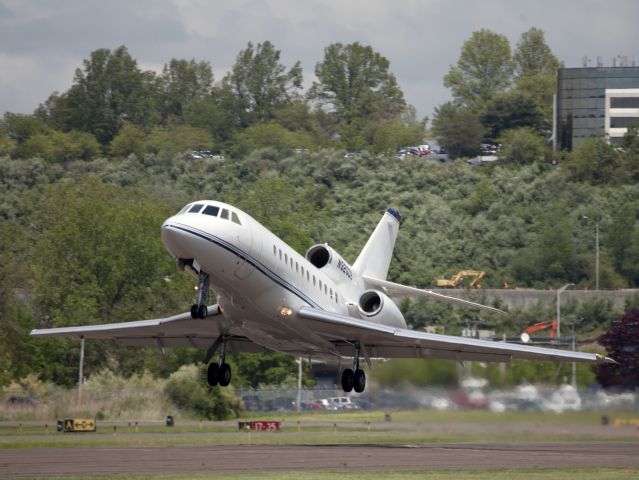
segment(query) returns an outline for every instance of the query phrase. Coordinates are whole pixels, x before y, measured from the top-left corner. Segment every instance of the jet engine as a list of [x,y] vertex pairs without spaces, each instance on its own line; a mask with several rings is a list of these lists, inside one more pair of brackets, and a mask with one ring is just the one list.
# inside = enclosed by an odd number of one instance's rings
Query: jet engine
[[384,325],[400,328],[406,328],[406,322],[401,312],[397,306],[388,296],[381,292],[376,290],[366,290],[360,297],[358,303],[358,309],[362,317]]
[[351,267],[336,251],[326,244],[318,244],[309,248],[306,253],[306,257],[309,262],[322,271],[337,284],[353,283],[353,272]]

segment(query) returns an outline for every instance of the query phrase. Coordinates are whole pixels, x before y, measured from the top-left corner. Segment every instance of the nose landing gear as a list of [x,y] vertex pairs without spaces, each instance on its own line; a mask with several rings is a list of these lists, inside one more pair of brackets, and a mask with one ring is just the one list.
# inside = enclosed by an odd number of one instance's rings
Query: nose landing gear
[[194,319],[203,319],[207,317],[208,311],[206,304],[209,296],[210,278],[209,274],[201,270],[199,274],[198,283],[198,289],[196,303],[191,306],[191,317]]

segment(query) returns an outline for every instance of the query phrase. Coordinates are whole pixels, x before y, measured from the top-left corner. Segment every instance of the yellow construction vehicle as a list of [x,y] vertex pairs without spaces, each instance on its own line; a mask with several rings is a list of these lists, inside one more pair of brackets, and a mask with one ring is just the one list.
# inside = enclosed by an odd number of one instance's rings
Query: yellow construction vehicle
[[437,287],[452,288],[460,287],[464,287],[465,283],[464,279],[468,277],[474,277],[472,281],[468,284],[468,288],[474,288],[478,289],[482,287],[480,282],[486,272],[481,271],[469,270],[462,270],[450,279],[437,279]]

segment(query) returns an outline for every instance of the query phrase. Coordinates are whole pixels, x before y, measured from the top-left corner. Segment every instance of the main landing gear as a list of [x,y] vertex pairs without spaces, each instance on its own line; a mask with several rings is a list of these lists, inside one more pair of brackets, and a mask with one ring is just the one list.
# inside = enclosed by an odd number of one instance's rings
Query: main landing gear
[[226,351],[225,344],[226,340],[224,336],[220,336],[208,351],[205,359],[205,363],[208,363],[218,347],[220,348],[219,363],[210,363],[207,370],[207,381],[210,386],[214,386],[219,385],[224,387],[230,385],[232,374],[230,365],[225,362],[225,355]]
[[203,319],[207,317],[208,311],[206,304],[208,300],[210,283],[210,275],[203,271],[200,271],[198,281],[198,289],[196,303],[191,306],[191,317],[194,319]]
[[353,368],[348,368],[343,371],[342,376],[342,387],[345,392],[350,392],[353,390],[358,393],[360,393],[364,391],[366,384],[366,376],[364,371],[359,368],[360,350],[359,344],[356,348],[356,353],[353,360]]

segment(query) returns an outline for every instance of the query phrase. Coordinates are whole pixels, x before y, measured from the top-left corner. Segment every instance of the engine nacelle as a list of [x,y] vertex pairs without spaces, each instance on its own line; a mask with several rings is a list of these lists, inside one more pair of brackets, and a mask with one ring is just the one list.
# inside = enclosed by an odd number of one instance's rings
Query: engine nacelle
[[358,309],[363,318],[372,320],[384,325],[400,328],[406,328],[406,322],[401,312],[397,306],[390,298],[380,291],[374,290],[366,290],[360,297],[358,303]]
[[306,253],[307,260],[317,268],[321,270],[332,280],[337,284],[353,283],[353,272],[351,267],[336,251],[326,244],[319,244],[310,247]]

